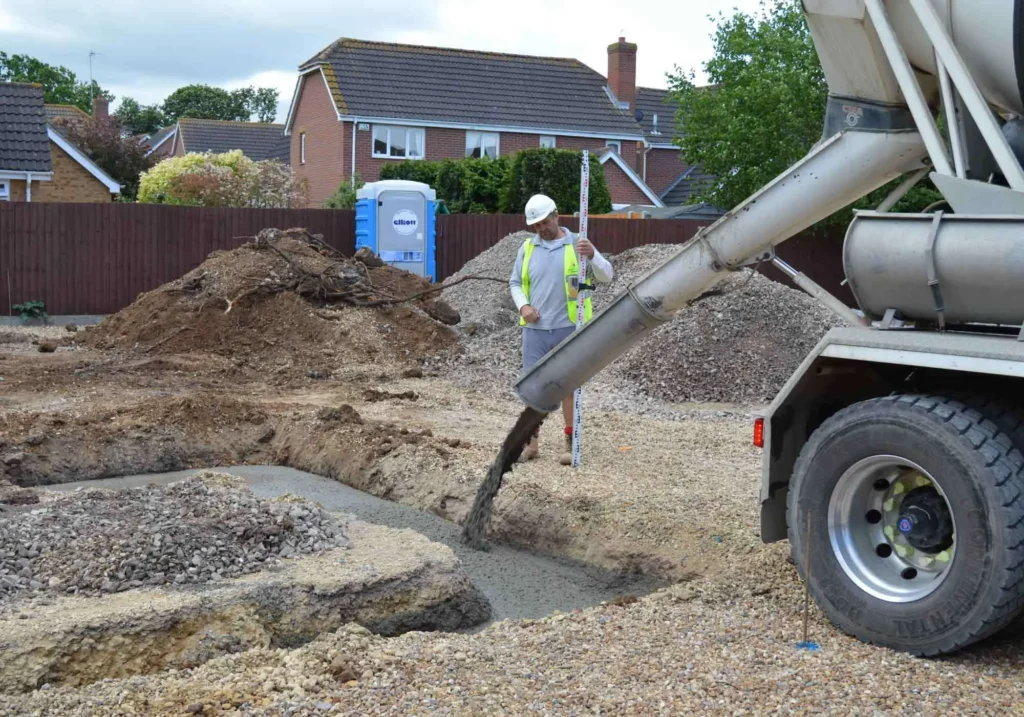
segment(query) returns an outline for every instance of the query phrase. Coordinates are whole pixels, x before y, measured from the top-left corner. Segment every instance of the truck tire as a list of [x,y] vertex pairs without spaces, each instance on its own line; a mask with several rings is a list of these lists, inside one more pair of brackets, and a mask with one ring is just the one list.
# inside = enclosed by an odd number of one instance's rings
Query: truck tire
[[[788,525],[792,556],[803,581],[808,548],[812,572],[808,591],[838,629],[862,641],[925,657],[951,653],[996,633],[1012,622],[1024,608],[1024,457],[1006,434],[979,412],[945,396],[900,395],[862,401],[834,414],[813,433],[796,462],[787,497]],[[811,537],[806,540],[809,516]]]

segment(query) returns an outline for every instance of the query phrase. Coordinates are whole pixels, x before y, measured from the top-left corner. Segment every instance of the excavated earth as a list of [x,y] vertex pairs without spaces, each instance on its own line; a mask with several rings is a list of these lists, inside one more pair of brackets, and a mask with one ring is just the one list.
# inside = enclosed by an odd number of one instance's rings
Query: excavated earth
[[[732,714],[1021,713],[1024,665],[1018,645],[998,642],[946,661],[918,661],[863,645],[835,630],[812,604],[808,623],[820,651],[795,651],[803,620],[803,592],[785,543],[764,545],[757,534],[761,453],[751,445],[751,421],[779,377],[772,375],[741,384],[738,392],[693,390],[764,364],[749,324],[724,327],[743,318],[746,299],[790,308],[783,330],[812,344],[829,323],[784,292],[740,274],[725,295],[705,298],[699,316],[682,327],[663,327],[667,339],[706,338],[700,348],[666,354],[650,372],[632,360],[657,347],[640,345],[584,388],[583,466],[576,470],[558,464],[562,438],[558,417],[551,417],[541,430],[541,456],[509,473],[495,503],[490,540],[675,583],[648,596],[537,620],[503,620],[472,636],[413,631],[390,639],[345,626],[301,648],[271,635],[280,615],[240,614],[248,642],[193,667],[180,667],[208,648],[201,638],[182,637],[181,661],[151,664],[151,674],[83,685],[60,655],[61,633],[58,603],[28,607],[54,616],[52,668],[26,671],[22,685],[55,680],[30,694],[0,699],[0,714],[370,714],[385,713]],[[287,250],[301,273],[254,245],[235,258],[258,268],[241,284],[222,283],[232,264],[213,264],[146,296],[96,329],[13,329],[0,337],[0,477],[19,487],[37,487],[117,476],[232,465],[283,465],[334,479],[366,493],[461,523],[496,451],[522,407],[509,393],[519,358],[506,323],[465,309],[500,283],[466,282],[446,292],[439,307],[424,301],[369,306],[327,300],[301,282],[311,276],[353,276],[302,252],[315,244],[303,241]],[[369,562],[404,559],[409,545],[421,545],[444,574],[447,554],[435,544],[388,536]],[[652,267],[668,250],[658,247],[618,257],[623,278]],[[264,598],[299,576],[261,571],[217,590],[248,590],[242,582],[268,580]],[[356,283],[361,303],[415,293],[416,286],[383,288]],[[348,560],[372,531],[350,520]],[[504,280],[508,270],[481,257],[473,271]],[[125,600],[129,592],[77,598],[105,606]],[[764,331],[781,324],[759,309],[748,314]],[[201,609],[211,616],[225,603],[210,597]],[[715,366],[716,344],[733,352]],[[458,573],[446,573],[439,584],[459,585]],[[16,506],[0,503],[0,520]]]

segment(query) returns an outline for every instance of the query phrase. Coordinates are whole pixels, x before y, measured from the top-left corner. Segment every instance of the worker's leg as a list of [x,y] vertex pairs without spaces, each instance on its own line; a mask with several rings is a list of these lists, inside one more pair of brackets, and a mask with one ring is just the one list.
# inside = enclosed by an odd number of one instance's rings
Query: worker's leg
[[572,459],[572,435],[574,423],[574,396],[571,394],[562,400],[562,410],[564,421],[564,448],[560,457],[560,463],[564,465],[571,465]]

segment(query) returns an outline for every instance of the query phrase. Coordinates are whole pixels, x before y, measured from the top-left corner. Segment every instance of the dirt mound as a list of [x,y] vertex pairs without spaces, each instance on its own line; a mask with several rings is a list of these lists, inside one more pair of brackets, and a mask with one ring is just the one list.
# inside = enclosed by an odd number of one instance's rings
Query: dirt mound
[[142,295],[131,305],[75,340],[96,349],[118,349],[150,354],[173,354],[197,351],[218,354],[261,369],[296,364],[310,368],[348,362],[407,362],[452,350],[457,343],[449,326],[459,322],[460,316],[440,298],[428,280],[388,266],[372,267],[340,254],[301,229],[284,231],[269,229],[235,250],[212,252],[202,264],[180,278]]

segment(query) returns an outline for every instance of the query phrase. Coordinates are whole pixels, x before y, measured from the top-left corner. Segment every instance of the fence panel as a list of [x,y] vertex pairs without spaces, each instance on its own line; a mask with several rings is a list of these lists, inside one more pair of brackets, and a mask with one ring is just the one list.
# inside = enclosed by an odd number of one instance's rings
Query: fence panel
[[[139,294],[151,290],[195,268],[213,251],[234,249],[264,227],[303,227],[346,255],[354,253],[355,217],[354,211],[314,209],[300,210],[177,207],[131,204],[1,203],[0,208],[0,291],[9,314],[13,305],[32,300],[44,301],[49,314],[112,314],[133,302]],[[507,235],[526,228],[523,215],[441,215],[437,217],[437,280],[445,280]],[[637,220],[592,218],[589,236],[604,254],[616,254],[644,244],[683,244],[708,222],[689,220]],[[783,258],[854,307],[850,289],[841,285],[844,278],[842,259],[842,231],[819,236],[802,234],[784,243],[779,252]],[[791,286],[791,281],[772,267],[761,267],[766,276]],[[565,216],[562,225],[577,232],[578,218]]]
[[286,210],[180,207],[134,204],[11,203],[0,203],[0,288],[9,314],[13,305],[33,300],[44,301],[49,314],[111,314],[130,304],[140,294],[178,277],[199,265],[214,250],[236,248],[264,227],[306,227],[310,232],[323,234],[325,242],[347,254],[354,252],[354,212],[316,209]]

